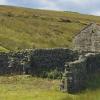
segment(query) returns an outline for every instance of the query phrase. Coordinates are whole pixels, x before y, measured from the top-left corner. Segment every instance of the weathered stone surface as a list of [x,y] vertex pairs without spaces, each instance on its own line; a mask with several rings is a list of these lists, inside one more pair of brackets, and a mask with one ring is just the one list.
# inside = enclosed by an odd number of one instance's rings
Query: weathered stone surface
[[96,23],[92,23],[90,24],[86,27],[79,33],[76,35],[73,41],[74,47],[75,50],[89,52],[100,52],[100,25],[94,24]]
[[56,49],[38,49],[34,51],[33,51],[31,59],[31,64],[33,76],[35,73],[35,75],[38,74],[40,75],[45,72],[49,72],[55,69],[59,70],[60,72],[64,71],[64,67],[65,61],[70,62],[68,61],[73,61],[78,58],[77,52],[75,52],[71,50],[64,48],[66,49],[62,48],[56,48],[58,49],[54,48]]
[[7,72],[8,68],[7,69],[8,63],[9,59],[8,61],[8,55],[5,53],[0,53],[0,75],[9,73]]
[[73,62],[70,62],[66,64],[65,63],[66,68],[65,73],[66,74],[65,78],[65,82],[64,86],[65,88],[64,89],[70,93],[78,92],[79,91],[83,89],[84,88],[85,88],[86,83],[85,85],[86,75],[86,58],[81,56],[81,58],[78,58],[80,59]]
[[81,91],[83,89],[85,89],[87,84],[86,85],[87,77],[88,76],[95,73],[99,70],[100,70],[100,53],[88,53],[84,55],[81,55],[78,60],[72,62],[68,62],[70,63],[65,64],[66,68],[64,75],[64,90],[70,92],[68,93],[73,93]]
[[[73,52],[72,50],[65,48],[54,48],[56,49],[52,48],[54,49],[37,49],[29,50],[14,52],[10,52],[6,54],[4,53],[2,54],[3,58],[1,56],[2,62],[4,61],[3,66],[2,65],[1,67],[2,70],[2,68],[5,69],[3,70],[0,71],[3,73],[1,74],[7,74],[5,73],[11,74],[31,74],[37,76],[37,75],[40,76],[43,74],[44,74],[56,69],[60,71],[61,73],[64,69],[64,65],[65,61],[73,61],[78,58],[77,52]],[[1,62],[1,65],[3,64]],[[5,65],[6,68],[4,68]],[[3,71],[5,70],[6,71],[5,72]],[[6,55],[6,58],[5,56]]]
[[96,73],[99,69],[100,71],[100,53],[88,53],[88,55],[86,55],[87,60],[86,61],[86,68],[87,74],[91,74]]
[[[19,52],[14,52],[4,53],[0,53],[0,74],[4,75],[5,74],[23,74],[23,72],[27,72],[28,74],[27,69],[28,71],[28,67],[27,67],[29,62],[28,59],[29,53],[25,51],[21,51]],[[24,63],[25,62],[25,64],[21,64]]]

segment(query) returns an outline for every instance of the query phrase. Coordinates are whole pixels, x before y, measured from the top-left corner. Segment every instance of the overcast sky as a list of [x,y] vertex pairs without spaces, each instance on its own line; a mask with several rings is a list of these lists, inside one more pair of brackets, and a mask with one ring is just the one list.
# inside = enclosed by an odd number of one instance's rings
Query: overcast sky
[[87,14],[91,14],[100,16],[100,0],[0,0],[0,5],[9,5],[22,6],[32,8],[44,9],[55,10],[70,11],[71,11]]

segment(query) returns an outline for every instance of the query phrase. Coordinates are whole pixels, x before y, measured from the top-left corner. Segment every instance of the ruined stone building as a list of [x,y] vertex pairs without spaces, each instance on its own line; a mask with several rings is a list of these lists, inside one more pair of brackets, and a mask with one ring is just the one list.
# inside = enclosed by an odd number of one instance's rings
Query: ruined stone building
[[35,76],[46,77],[50,73],[55,70],[60,72],[60,73],[64,72],[64,68],[65,69],[63,85],[64,85],[64,91],[67,91],[72,93],[75,92],[79,91],[85,88],[86,86],[86,82],[88,74],[95,73],[99,68],[100,70],[100,30],[100,26],[94,23],[90,24],[78,33],[73,40],[74,48],[75,49],[71,50],[67,48],[60,48],[42,49],[33,49],[30,51],[24,51],[4,53],[0,53],[0,75],[9,74],[29,74]]
[[87,26],[77,34],[76,35],[73,41],[74,47],[75,50],[89,52],[100,52],[100,25],[94,24],[96,23],[92,23]]
[[79,53],[80,54],[79,59],[75,60],[76,61],[70,62],[68,64],[68,62],[65,64],[66,70],[64,74],[65,80],[64,87],[65,91],[67,91],[71,93],[81,91],[81,90],[86,88],[86,84],[87,76],[90,74],[96,73],[100,68],[100,26],[94,23],[89,24],[87,27],[86,27],[79,33],[76,35],[73,41],[74,46],[74,50],[77,50]]

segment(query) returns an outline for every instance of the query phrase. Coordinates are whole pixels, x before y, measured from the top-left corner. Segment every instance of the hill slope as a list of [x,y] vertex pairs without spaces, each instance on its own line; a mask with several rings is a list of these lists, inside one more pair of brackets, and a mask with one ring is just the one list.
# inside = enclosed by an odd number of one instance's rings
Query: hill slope
[[0,51],[16,50],[20,49],[33,48],[40,48],[59,47],[71,47],[72,38],[74,37],[77,32],[78,32],[85,26],[89,23],[92,22],[100,23],[100,17],[93,16],[87,15],[83,15],[78,13],[70,12],[60,12],[54,11],[40,10],[34,9],[22,8],[6,6],[0,6]]

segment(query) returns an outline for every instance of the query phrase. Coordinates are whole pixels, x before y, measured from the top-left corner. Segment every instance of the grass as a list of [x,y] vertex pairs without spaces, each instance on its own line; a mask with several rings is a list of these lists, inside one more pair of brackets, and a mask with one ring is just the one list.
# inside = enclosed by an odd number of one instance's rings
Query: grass
[[[44,48],[63,47],[72,47],[72,40],[76,33],[78,32],[89,23],[92,22],[100,23],[100,17],[80,14],[79,13],[71,12],[52,11],[44,10],[31,9],[18,7],[4,6],[0,6],[0,51],[10,50],[15,50],[31,48]],[[65,21],[68,20],[70,21]]]
[[29,76],[21,75],[23,76],[16,75],[18,76],[0,76],[0,100],[100,100],[100,88],[91,89],[92,86],[93,88],[94,81],[99,82],[98,84],[100,84],[100,80],[98,76],[95,77],[97,77],[95,81],[90,80],[91,82],[87,85],[91,86],[86,90],[81,93],[76,94],[74,95],[66,93],[64,93],[60,91],[59,92],[59,87],[60,81],[58,80],[52,80],[37,78]]
[[9,52],[9,50],[1,46],[0,47],[0,52]]
[[0,88],[0,100],[47,100],[48,97],[48,100],[61,100],[65,94],[59,92],[57,88],[59,83],[59,81],[53,81],[45,79],[44,80],[39,78],[34,78],[26,76],[13,76],[9,77],[0,77],[0,83],[1,81]]

